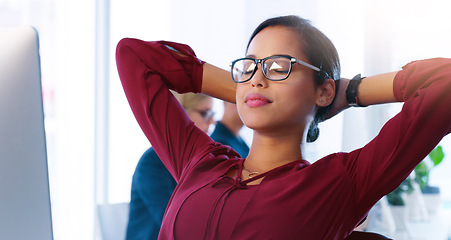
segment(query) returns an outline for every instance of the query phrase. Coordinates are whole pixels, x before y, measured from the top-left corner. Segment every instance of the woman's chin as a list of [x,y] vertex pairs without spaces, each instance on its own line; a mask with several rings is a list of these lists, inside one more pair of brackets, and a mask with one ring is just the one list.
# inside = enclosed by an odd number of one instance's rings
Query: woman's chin
[[272,129],[277,128],[277,126],[278,124],[273,123],[269,121],[265,121],[265,119],[246,119],[248,120],[243,120],[243,122],[245,125],[247,127],[255,131],[260,131]]

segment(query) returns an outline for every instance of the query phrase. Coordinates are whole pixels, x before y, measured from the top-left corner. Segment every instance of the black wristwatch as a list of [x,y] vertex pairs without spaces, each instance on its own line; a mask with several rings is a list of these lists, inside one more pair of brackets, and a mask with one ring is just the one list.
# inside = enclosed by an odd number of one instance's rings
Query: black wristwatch
[[358,103],[357,92],[359,84],[360,84],[362,79],[364,79],[364,77],[361,77],[361,74],[358,74],[355,76],[350,80],[346,90],[346,98],[349,105],[349,106],[356,107],[367,107]]

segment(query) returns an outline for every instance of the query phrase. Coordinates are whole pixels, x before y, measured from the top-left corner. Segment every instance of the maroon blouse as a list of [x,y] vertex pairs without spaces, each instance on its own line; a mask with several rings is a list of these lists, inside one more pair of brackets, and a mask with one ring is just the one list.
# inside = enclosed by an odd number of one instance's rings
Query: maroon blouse
[[146,42],[135,39],[122,39],[117,46],[117,67],[127,97],[137,121],[166,166],[178,183],[164,217],[159,239],[345,239],[379,199],[396,188],[451,129],[451,59],[434,59],[414,62],[407,65],[397,74],[394,84],[394,94],[399,101],[405,101],[402,111],[385,124],[378,136],[365,146],[352,152],[331,154],[311,164],[304,160],[295,161],[267,172],[258,177],[265,177],[259,185],[248,185],[249,180],[224,176],[229,170],[236,169],[241,172],[244,160],[229,147],[217,143],[195,126],[168,89],[173,89],[180,93],[201,91],[203,62],[197,58],[191,48],[185,45],[168,42]]

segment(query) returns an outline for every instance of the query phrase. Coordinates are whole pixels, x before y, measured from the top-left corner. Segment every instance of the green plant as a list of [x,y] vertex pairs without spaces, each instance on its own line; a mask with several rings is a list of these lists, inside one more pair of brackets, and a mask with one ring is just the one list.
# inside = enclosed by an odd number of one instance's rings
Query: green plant
[[404,206],[405,204],[403,197],[404,192],[405,193],[409,193],[413,192],[414,189],[412,183],[412,179],[409,177],[403,181],[397,188],[390,193],[386,195],[389,204],[395,206]]
[[419,184],[421,189],[425,189],[424,188],[429,185],[429,178],[431,170],[436,166],[441,163],[444,157],[444,153],[442,147],[438,146],[430,152],[427,158],[426,158],[416,167],[414,171],[415,173],[415,181]]

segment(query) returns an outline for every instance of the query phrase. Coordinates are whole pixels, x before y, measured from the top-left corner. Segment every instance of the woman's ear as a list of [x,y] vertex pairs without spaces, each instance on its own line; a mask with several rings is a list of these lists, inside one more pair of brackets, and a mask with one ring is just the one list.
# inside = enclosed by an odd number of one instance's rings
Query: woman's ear
[[320,107],[325,107],[331,104],[334,99],[335,95],[335,87],[336,89],[335,83],[333,79],[327,78],[322,85],[318,86],[317,91],[316,105]]

